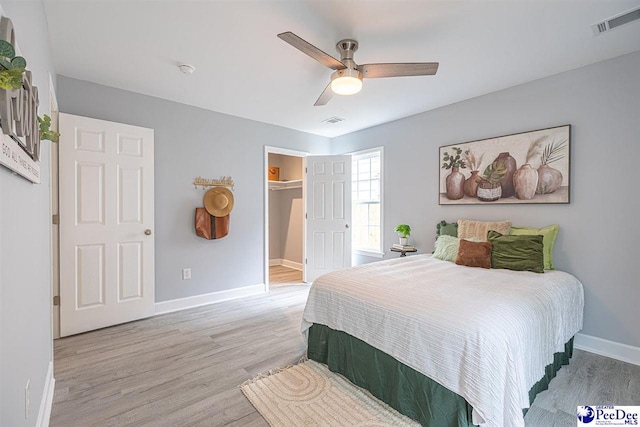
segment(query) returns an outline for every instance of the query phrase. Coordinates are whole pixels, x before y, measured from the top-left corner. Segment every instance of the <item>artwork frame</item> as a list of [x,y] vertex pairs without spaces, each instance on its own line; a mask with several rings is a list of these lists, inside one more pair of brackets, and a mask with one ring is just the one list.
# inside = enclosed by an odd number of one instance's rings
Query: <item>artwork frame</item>
[[478,204],[484,205],[505,204],[570,204],[570,194],[571,124],[552,127],[447,145],[439,147],[439,205],[455,205]]

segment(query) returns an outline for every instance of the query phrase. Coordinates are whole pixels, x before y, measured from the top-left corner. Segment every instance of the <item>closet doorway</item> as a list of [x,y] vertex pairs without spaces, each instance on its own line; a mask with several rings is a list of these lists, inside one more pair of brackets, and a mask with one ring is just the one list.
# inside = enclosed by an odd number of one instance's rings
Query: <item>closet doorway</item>
[[305,180],[305,157],[308,153],[274,147],[265,147],[265,255],[265,281],[267,288],[287,283],[302,283],[305,278],[305,190],[304,186]]

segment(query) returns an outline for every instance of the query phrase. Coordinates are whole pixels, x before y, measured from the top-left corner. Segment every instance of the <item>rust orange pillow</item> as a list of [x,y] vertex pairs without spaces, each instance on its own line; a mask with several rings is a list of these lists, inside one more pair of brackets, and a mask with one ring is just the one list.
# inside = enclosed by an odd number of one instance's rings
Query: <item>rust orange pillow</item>
[[479,267],[488,269],[491,268],[491,264],[492,242],[474,242],[462,239],[461,238],[458,254],[456,260],[456,264],[472,267]]

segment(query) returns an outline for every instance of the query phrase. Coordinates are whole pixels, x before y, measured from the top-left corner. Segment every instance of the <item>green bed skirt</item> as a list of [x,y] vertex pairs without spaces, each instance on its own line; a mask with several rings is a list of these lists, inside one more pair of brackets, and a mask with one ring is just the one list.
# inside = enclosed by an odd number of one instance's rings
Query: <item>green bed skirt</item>
[[[465,399],[415,370],[401,363],[389,355],[344,332],[334,330],[324,325],[314,324],[309,331],[307,358],[327,365],[331,371],[341,374],[358,386],[368,390],[376,397],[405,415],[419,422],[424,426],[435,427],[468,427],[475,426],[472,422],[472,407]],[[544,377],[532,387],[529,394],[531,404],[537,394],[547,389],[550,382],[562,366],[568,364],[573,351],[573,338],[565,344],[565,352],[554,353],[554,362],[546,367]]]

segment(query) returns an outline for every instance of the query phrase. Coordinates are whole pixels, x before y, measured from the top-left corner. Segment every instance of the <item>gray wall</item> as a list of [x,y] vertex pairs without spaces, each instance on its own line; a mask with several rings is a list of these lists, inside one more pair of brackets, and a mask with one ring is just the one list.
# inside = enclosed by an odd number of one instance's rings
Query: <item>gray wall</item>
[[[264,283],[264,144],[321,154],[330,151],[330,139],[202,109],[135,93],[59,76],[58,81],[58,101],[62,112],[146,127],[155,129],[156,302]],[[207,241],[197,237],[193,228],[194,209],[202,204],[203,191],[194,189],[192,182],[195,176],[214,178],[223,175],[232,176],[235,183],[235,206],[231,214],[229,235],[221,240]],[[192,268],[192,280],[181,281],[181,272],[184,267]]]
[[[49,364],[52,359],[52,333],[51,318],[52,294],[50,248],[51,225],[49,183],[50,142],[42,142],[41,174],[42,183],[37,185],[31,183],[0,166],[0,426],[35,426],[37,419]],[[49,72],[55,77],[48,41],[47,26],[42,3],[38,1],[1,2],[5,15],[12,19],[21,53],[28,60],[28,69],[32,70],[34,83],[39,88],[40,108],[39,114],[49,113]],[[24,391],[27,380],[30,380],[31,402],[29,417],[25,419]]]
[[[283,259],[302,264],[303,246],[303,221],[302,188],[273,191],[269,191],[269,259]],[[291,180],[302,179],[302,158],[298,157],[269,153],[269,166],[280,167],[280,180]]]
[[[453,221],[462,218],[485,220],[511,220],[515,225],[532,226],[561,225],[554,256],[556,267],[574,274],[584,283],[586,301],[584,334],[640,347],[640,265],[638,255],[640,200],[637,184],[640,160],[640,51],[625,56],[483,96],[334,139],[331,152],[342,153],[378,146],[385,146],[384,218],[385,242],[387,247],[397,239],[392,229],[401,222],[412,225],[412,238],[422,253],[432,251],[436,223],[443,219]],[[559,125],[572,124],[571,169],[571,204],[565,205],[438,206],[438,146],[446,145]],[[389,252],[385,258],[398,256]],[[358,262],[372,261],[361,257]]]
[[303,248],[303,219],[302,188],[269,191],[269,242],[270,246],[269,259],[283,259],[298,263],[302,263]]
[[283,254],[281,234],[283,234],[282,225],[283,221],[281,220],[282,214],[281,191],[268,191],[269,203],[269,260],[281,259]]
[[287,181],[301,179],[303,178],[302,163],[302,158],[300,157],[285,155],[274,153],[269,153],[268,158],[268,162],[269,166],[278,167],[280,171],[279,181]]
[[281,220],[285,221],[286,227],[282,236],[283,242],[283,250],[282,259],[302,264],[303,246],[303,216],[304,214],[302,194],[302,188],[279,191],[282,193],[281,202],[284,207],[282,213]]

